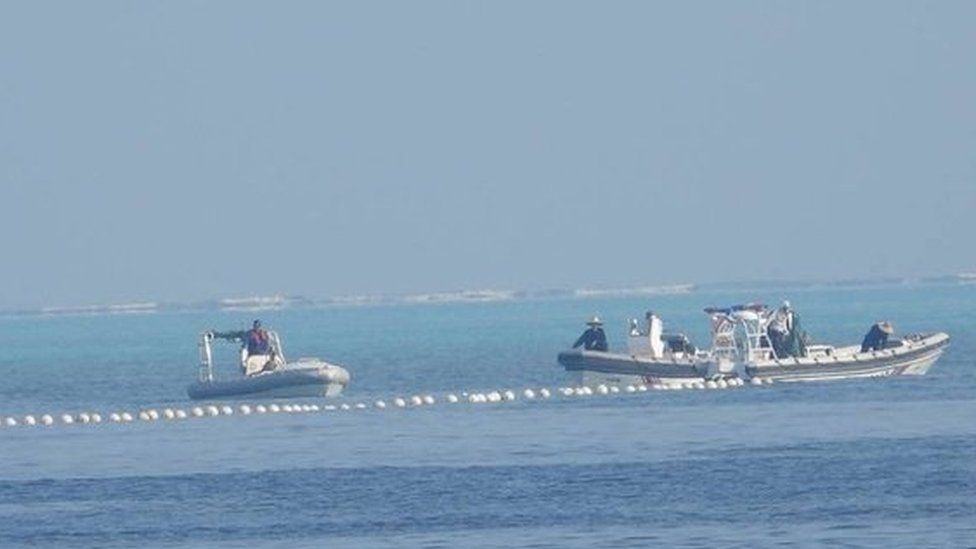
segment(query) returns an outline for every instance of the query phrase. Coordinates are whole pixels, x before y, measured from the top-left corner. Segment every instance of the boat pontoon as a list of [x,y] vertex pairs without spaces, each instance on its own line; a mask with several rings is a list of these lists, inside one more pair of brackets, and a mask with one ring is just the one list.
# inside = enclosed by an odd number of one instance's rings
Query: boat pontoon
[[600,383],[609,384],[680,384],[704,380],[706,372],[703,368],[707,354],[697,350],[684,334],[663,334],[663,321],[657,316],[648,312],[643,326],[635,319],[631,319],[627,353],[623,353],[578,349],[564,351],[558,354],[558,361],[568,371],[578,373],[580,384],[591,385]]
[[[236,379],[217,381],[214,376],[213,355],[213,342],[220,339],[212,330],[201,334],[199,343],[200,359],[198,380],[186,388],[190,399],[206,399],[252,397],[322,397],[339,395],[349,381],[349,373],[342,367],[314,358],[301,358],[293,362],[286,361],[278,333],[270,330],[266,332],[269,345],[269,351],[266,362],[261,354],[264,367],[256,373]],[[252,364],[256,356],[248,355],[247,345],[242,345],[240,357],[240,369],[246,373],[250,358]],[[243,342],[241,337],[233,337],[229,341]]]

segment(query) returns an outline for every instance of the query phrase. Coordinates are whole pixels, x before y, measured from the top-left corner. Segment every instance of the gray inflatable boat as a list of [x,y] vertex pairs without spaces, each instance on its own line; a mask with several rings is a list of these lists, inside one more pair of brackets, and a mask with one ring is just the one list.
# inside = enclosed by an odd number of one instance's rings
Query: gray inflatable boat
[[350,376],[345,368],[314,358],[303,358],[289,363],[285,359],[279,337],[274,331],[267,331],[270,347],[268,355],[249,355],[245,346],[241,351],[241,369],[246,372],[252,370],[256,360],[261,365],[260,371],[231,380],[217,380],[214,376],[212,343],[217,339],[213,331],[203,332],[200,341],[200,367],[198,380],[187,387],[187,394],[191,399],[252,398],[330,397],[339,395],[349,382]]

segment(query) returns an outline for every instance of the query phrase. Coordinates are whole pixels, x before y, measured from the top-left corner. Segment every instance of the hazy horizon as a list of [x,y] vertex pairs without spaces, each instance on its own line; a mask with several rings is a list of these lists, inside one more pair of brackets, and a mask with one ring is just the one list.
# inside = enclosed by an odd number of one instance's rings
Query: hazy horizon
[[316,3],[6,3],[0,12],[0,181],[6,213],[0,220],[0,309],[156,300],[178,302],[246,295],[406,294],[485,288],[527,290],[783,279],[817,280],[948,275],[976,270],[976,155],[975,4],[966,2],[686,3]]

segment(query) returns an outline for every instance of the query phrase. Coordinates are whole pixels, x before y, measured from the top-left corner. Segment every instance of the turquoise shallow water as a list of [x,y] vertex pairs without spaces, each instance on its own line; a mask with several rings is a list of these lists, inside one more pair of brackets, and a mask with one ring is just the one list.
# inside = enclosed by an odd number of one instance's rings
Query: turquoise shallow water
[[[555,353],[576,338],[588,314],[605,316],[612,345],[621,345],[626,319],[651,307],[665,319],[666,328],[687,331],[697,343],[706,343],[707,325],[702,307],[739,301],[791,299],[815,340],[834,343],[856,342],[873,320],[891,318],[900,332],[944,330],[953,337],[952,345],[927,377],[774,386],[721,391],[679,391],[473,406],[440,404],[418,409],[216,418],[176,423],[0,428],[0,545],[117,546],[282,546],[591,546],[747,546],[847,544],[853,546],[976,546],[976,348],[975,286],[902,287],[758,293],[698,293],[656,297],[294,310],[261,313],[262,320],[282,332],[289,356],[320,356],[348,366],[354,381],[340,402],[352,403],[402,395],[566,385],[570,379],[554,362]],[[183,387],[196,376],[196,334],[203,329],[243,327],[252,315],[197,312],[139,316],[1,317],[0,416],[188,405]]]

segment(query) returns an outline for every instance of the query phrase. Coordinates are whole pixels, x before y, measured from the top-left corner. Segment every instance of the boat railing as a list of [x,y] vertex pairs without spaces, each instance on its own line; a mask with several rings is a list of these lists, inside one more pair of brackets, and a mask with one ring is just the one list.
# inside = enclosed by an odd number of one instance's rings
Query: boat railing
[[213,382],[212,349],[212,343],[214,336],[212,332],[208,331],[201,334],[199,345],[199,366],[198,379],[200,382],[207,383]]
[[758,361],[774,360],[778,358],[767,333],[769,311],[760,305],[752,304],[746,306],[738,306],[724,309],[712,308],[704,310],[712,317],[713,353],[716,358],[736,362],[752,363]]

